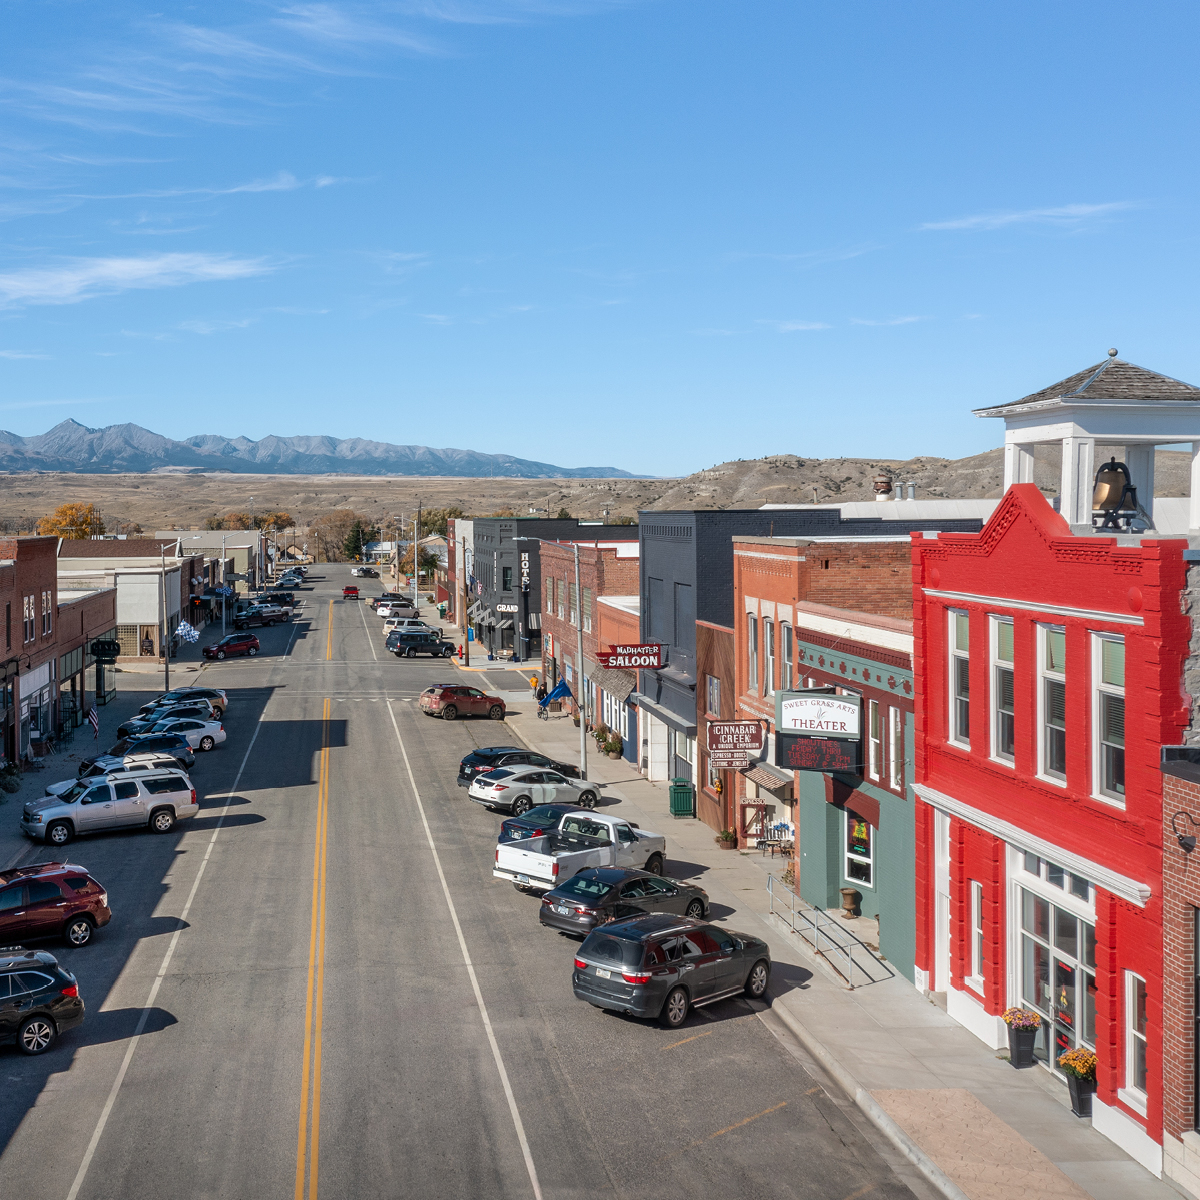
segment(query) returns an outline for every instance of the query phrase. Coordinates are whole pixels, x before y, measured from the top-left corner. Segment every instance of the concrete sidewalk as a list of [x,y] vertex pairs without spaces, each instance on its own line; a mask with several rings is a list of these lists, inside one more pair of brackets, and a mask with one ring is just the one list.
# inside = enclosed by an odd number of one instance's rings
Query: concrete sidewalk
[[[943,1194],[956,1200],[1010,1200],[1052,1197],[1068,1200],[1179,1200],[1178,1194],[1071,1112],[1066,1088],[1042,1068],[1018,1071],[923,996],[898,972],[881,982],[850,989],[781,919],[771,916],[766,884],[768,871],[783,872],[783,860],[763,859],[759,853],[719,851],[712,830],[697,820],[674,820],[669,816],[667,788],[647,782],[628,762],[588,753],[588,778],[602,786],[603,804],[668,838],[668,872],[701,882],[711,896],[714,919],[766,938],[773,954],[772,1009],[869,1118]],[[529,693],[507,692],[509,727],[531,747],[570,763],[578,759],[578,729],[566,714],[538,722]]]

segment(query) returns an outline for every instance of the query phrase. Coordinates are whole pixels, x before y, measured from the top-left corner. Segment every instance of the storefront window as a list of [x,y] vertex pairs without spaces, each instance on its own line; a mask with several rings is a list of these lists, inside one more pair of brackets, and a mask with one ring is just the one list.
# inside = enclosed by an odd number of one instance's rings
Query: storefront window
[[846,878],[871,887],[873,876],[873,832],[868,821],[846,809],[845,814],[845,872]]
[[1126,1087],[1145,1093],[1147,1081],[1147,996],[1145,980],[1130,972],[1126,972]]

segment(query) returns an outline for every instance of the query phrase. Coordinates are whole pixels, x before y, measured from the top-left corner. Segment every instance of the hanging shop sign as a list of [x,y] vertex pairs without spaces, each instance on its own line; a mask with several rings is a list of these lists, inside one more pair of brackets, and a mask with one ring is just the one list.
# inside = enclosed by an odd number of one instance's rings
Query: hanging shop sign
[[607,652],[598,652],[596,658],[599,665],[606,668],[643,669],[660,669],[666,664],[665,647],[660,644],[639,644],[635,645],[611,645]]
[[93,658],[97,661],[109,664],[114,663],[120,654],[121,648],[120,642],[116,640],[101,640],[92,641],[90,649]]
[[707,748],[711,766],[727,769],[740,769],[749,765],[752,758],[757,758],[763,749],[764,739],[763,725],[757,721],[724,721],[707,723]]
[[520,557],[520,573],[521,591],[528,592],[530,588],[530,553],[522,551]]
[[827,690],[814,690],[776,693],[776,727],[774,764],[782,768],[801,771],[817,771],[861,775],[861,696],[835,694]]

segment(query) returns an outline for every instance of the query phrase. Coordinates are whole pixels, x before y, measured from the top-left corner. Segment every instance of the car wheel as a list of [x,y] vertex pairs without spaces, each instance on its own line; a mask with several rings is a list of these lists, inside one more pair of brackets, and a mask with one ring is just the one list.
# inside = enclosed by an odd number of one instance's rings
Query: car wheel
[[218,660],[222,660],[226,658],[226,651],[222,650],[218,650],[215,655]]
[[273,619],[269,619],[264,623],[268,626],[274,626],[277,622]]
[[37,1015],[29,1018],[20,1027],[17,1038],[17,1044],[22,1053],[33,1056],[43,1053],[51,1047],[56,1037],[56,1029],[52,1021],[44,1016]]
[[214,745],[214,741],[212,737],[206,735],[200,739],[199,745],[199,749],[203,751],[211,751]]
[[398,649],[394,651],[395,657],[404,657],[404,652]]
[[442,709],[442,719],[449,721],[455,720],[458,714],[456,706],[452,705],[448,705]]
[[505,715],[504,706],[497,704],[491,706],[488,713],[489,718],[493,720],[503,720]]
[[453,647],[448,646],[441,652],[443,657],[449,658],[453,656],[454,652]]
[[532,802],[530,798],[524,796],[514,800],[511,811],[514,816],[518,816],[522,815],[532,807]]
[[153,832],[160,834],[169,833],[174,826],[176,819],[173,810],[163,808],[155,811],[150,817],[150,827]]
[[655,875],[660,876],[664,875],[664,862],[661,854],[656,853],[651,855],[646,864],[645,870]]
[[91,941],[93,926],[91,919],[84,915],[79,915],[69,919],[64,926],[63,935],[64,942],[69,946],[76,947],[83,947]]
[[700,900],[696,899],[688,904],[685,915],[691,919],[700,920],[704,918],[704,908],[703,904]]
[[595,793],[589,791],[585,791],[580,794],[577,802],[580,807],[590,810],[595,808],[597,801]]
[[255,647],[252,646],[247,648],[247,654],[250,656],[256,656],[259,650]]
[[769,963],[765,960],[759,960],[752,966],[745,985],[745,993],[749,998],[760,999],[766,991],[769,982],[770,970]]
[[406,656],[409,657],[416,657],[416,651],[415,647],[407,647]]
[[46,838],[47,842],[55,846],[64,846],[72,840],[73,830],[69,822],[59,821],[50,825],[47,831]]
[[689,998],[685,989],[681,987],[676,987],[668,994],[660,1014],[659,1020],[666,1028],[675,1029],[680,1027],[686,1019],[690,1006]]

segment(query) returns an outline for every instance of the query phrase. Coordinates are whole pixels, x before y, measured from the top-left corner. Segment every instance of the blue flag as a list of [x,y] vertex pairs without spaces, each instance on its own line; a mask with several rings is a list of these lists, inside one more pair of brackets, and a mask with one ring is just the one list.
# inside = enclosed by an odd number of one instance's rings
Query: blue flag
[[552,701],[556,701],[565,698],[569,698],[574,699],[572,693],[565,679],[563,679],[549,692],[543,701],[541,701],[539,707],[543,707]]

